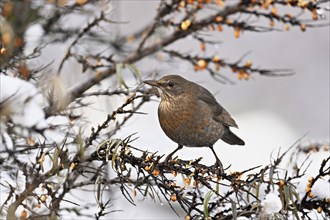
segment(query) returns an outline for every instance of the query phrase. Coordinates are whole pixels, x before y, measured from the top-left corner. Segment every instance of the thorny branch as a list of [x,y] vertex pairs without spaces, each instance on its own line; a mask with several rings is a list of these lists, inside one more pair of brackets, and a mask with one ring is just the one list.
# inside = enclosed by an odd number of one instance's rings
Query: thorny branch
[[[140,78],[146,76],[146,71],[139,70],[135,65],[140,61],[148,57],[156,58],[158,53],[168,55],[170,58],[190,63],[195,71],[207,71],[216,79],[224,83],[234,81],[221,70],[228,68],[240,79],[248,79],[254,74],[273,76],[292,74],[292,70],[256,68],[251,61],[243,62],[243,57],[235,62],[228,62],[225,57],[207,55],[199,56],[168,47],[191,35],[199,45],[202,52],[206,52],[206,47],[217,43],[207,39],[205,33],[218,31],[221,35],[225,27],[234,31],[234,37],[239,38],[243,32],[267,32],[298,27],[305,32],[307,28],[323,26],[321,11],[327,9],[322,5],[329,1],[281,0],[266,1],[262,0],[246,0],[238,1],[212,0],[196,1],[184,0],[160,1],[153,20],[146,26],[127,35],[103,33],[122,22],[111,19],[106,6],[111,6],[111,1],[94,1],[41,1],[37,4],[32,1],[0,1],[1,18],[0,41],[0,60],[1,74],[17,76],[38,86],[42,84],[41,78],[50,78],[48,69],[52,63],[40,66],[29,63],[37,59],[47,46],[62,43],[67,43],[66,51],[55,70],[55,75],[62,77],[65,71],[64,64],[72,57],[81,67],[81,71],[76,71],[85,75],[84,80],[77,80],[65,96],[67,100],[64,107],[58,111],[53,111],[55,103],[50,101],[45,111],[46,118],[60,116],[67,117],[70,122],[65,125],[51,125],[47,128],[25,127],[15,124],[10,117],[3,117],[1,122],[7,127],[1,131],[1,136],[11,139],[13,147],[7,146],[0,150],[0,169],[11,181],[0,181],[1,187],[8,189],[6,198],[0,204],[0,214],[6,214],[8,219],[15,219],[18,208],[23,206],[21,217],[32,219],[42,216],[52,218],[56,218],[66,212],[98,219],[114,211],[111,205],[111,198],[104,196],[109,186],[118,188],[124,197],[133,204],[139,195],[167,202],[176,214],[180,213],[174,208],[173,203],[177,202],[187,215],[186,219],[210,218],[215,219],[234,219],[239,216],[260,217],[263,210],[260,193],[278,190],[283,207],[278,215],[284,218],[301,215],[306,219],[313,210],[323,214],[324,218],[329,217],[329,198],[320,198],[313,195],[314,188],[317,182],[327,178],[330,172],[329,157],[324,159],[320,166],[319,173],[309,179],[304,196],[300,199],[294,181],[306,175],[307,168],[302,172],[302,166],[292,175],[282,174],[281,164],[288,151],[278,155],[269,165],[250,168],[242,171],[230,172],[228,167],[221,177],[215,167],[201,163],[201,158],[186,160],[178,158],[165,162],[162,155],[134,147],[134,134],[123,139],[113,137],[134,114],[141,114],[140,109],[147,102],[152,91],[140,88],[132,92],[128,89],[118,88],[87,93],[88,89],[97,85],[105,79],[116,76],[123,78],[119,67],[131,69],[134,76]],[[83,120],[78,110],[89,105],[82,103],[86,97],[97,96],[111,97],[115,95],[127,97],[121,105],[104,119],[104,122],[84,135],[81,128],[77,129],[75,122]],[[31,24],[40,24],[44,35],[39,43],[28,56],[23,53],[27,42],[23,35]],[[95,196],[95,204],[99,211],[94,214],[84,212],[89,206],[66,198],[77,190],[92,190]],[[78,27],[68,27],[62,23],[69,17],[87,15],[93,19],[87,19],[86,24]],[[63,129],[66,136],[62,139],[50,142],[46,138],[45,132]],[[269,21],[269,26],[258,25],[259,17]],[[0,111],[5,111],[9,98],[0,103]],[[296,10],[296,14],[288,13],[281,8]],[[108,177],[110,167],[115,172],[115,176]],[[55,94],[51,92],[50,96],[56,99]],[[260,189],[262,185],[266,186],[265,190]],[[102,47],[101,53],[96,47]],[[251,21],[254,17],[257,21]]]
[[[129,140],[124,140],[117,151],[107,149],[108,145],[104,145],[91,154],[90,161],[96,160],[107,161],[107,158],[112,158],[112,166],[122,180],[122,187],[127,188],[126,192],[133,190],[133,195],[136,195],[136,189],[146,195],[143,186],[151,187],[154,192],[156,187],[165,197],[168,203],[178,201],[180,205],[187,214],[195,219],[199,216],[204,215],[205,211],[201,206],[205,195],[205,191],[212,191],[217,197],[214,201],[210,201],[208,207],[208,213],[212,213],[211,217],[215,219],[230,218],[231,209],[223,209],[220,213],[218,210],[219,204],[225,204],[229,202],[234,202],[239,215],[250,217],[257,214],[261,208],[260,201],[254,192],[258,191],[258,185],[265,184],[274,186],[274,182],[278,186],[280,191],[292,186],[288,179],[276,177],[276,173],[279,172],[279,166],[283,158],[289,151],[285,152],[277,158],[275,163],[266,166],[260,169],[260,167],[251,168],[240,172],[229,173],[219,176],[213,166],[207,166],[199,162],[201,158],[188,161],[179,159],[175,159],[168,162],[162,162],[162,156],[154,153],[143,152],[141,156],[134,156],[132,145],[128,144]],[[306,202],[307,196],[300,203],[298,211],[307,210],[312,210],[321,207],[329,215],[329,205],[328,201],[320,199],[314,199],[314,206],[311,205],[311,199]],[[329,168],[326,164],[330,158],[329,156],[321,165],[320,172],[313,180],[310,187],[320,178],[329,175]],[[297,202],[290,197],[293,195],[285,195],[284,200],[292,204]],[[224,194],[218,190],[224,186],[228,191]],[[183,178],[182,183],[175,177],[181,174]],[[287,212],[292,211],[289,205]],[[249,201],[248,196],[255,199]],[[142,179],[147,180],[147,182],[141,182]],[[134,170],[136,175],[131,176]],[[255,210],[250,210],[253,205]],[[153,183],[149,185],[151,179]],[[168,175],[173,176],[170,179]],[[131,202],[134,201],[130,198]]]

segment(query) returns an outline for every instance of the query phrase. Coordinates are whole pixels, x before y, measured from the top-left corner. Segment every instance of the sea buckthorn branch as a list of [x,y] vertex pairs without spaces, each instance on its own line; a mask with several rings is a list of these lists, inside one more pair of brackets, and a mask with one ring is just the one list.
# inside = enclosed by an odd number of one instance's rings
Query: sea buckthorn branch
[[[288,216],[291,212],[295,212],[305,210],[314,210],[319,207],[324,208],[328,207],[325,199],[315,199],[312,206],[311,201],[305,202],[303,208],[293,209],[291,204],[296,203],[297,197],[293,196],[296,192],[295,186],[287,179],[274,175],[279,172],[281,161],[288,151],[278,155],[272,164],[261,167],[254,167],[241,172],[226,173],[220,176],[213,166],[207,166],[200,163],[200,159],[187,161],[176,158],[169,161],[162,161],[163,156],[156,153],[140,152],[141,156],[135,155],[135,148],[128,144],[119,146],[114,156],[114,151],[110,149],[108,158],[113,158],[114,169],[119,176],[127,178],[123,183],[131,182],[134,186],[133,194],[134,198],[136,195],[135,190],[147,196],[148,189],[154,193],[158,190],[163,197],[158,198],[165,199],[172,208],[172,202],[178,202],[187,215],[194,219],[198,217],[205,217],[205,210],[201,207],[205,198],[205,191],[212,191],[214,195],[214,200],[208,202],[208,213],[210,217],[215,219],[222,218],[228,219],[233,218],[232,209],[223,208],[222,211],[217,211],[222,205],[235,203],[237,215],[242,216],[250,217],[259,213],[262,209],[261,203],[258,197],[259,185],[264,184],[271,185],[279,187],[280,195],[284,196],[284,201],[289,203],[284,207],[283,215]],[[104,146],[92,155],[91,159],[104,161],[107,154]],[[120,186],[125,189],[125,194],[131,190],[132,186],[124,184]],[[289,194],[281,194],[282,190],[286,190],[285,188],[290,189]],[[227,189],[226,193],[219,192],[217,188],[222,188]],[[126,174],[133,172],[135,170],[136,175],[131,176]],[[176,177],[180,175],[183,177],[182,182]],[[128,198],[133,202],[132,196]],[[260,170],[256,172],[257,168],[261,168]],[[327,211],[324,212],[328,215]]]
[[[236,73],[239,80],[243,79],[248,80],[251,76],[252,73],[257,73],[261,75],[276,76],[288,76],[293,74],[293,71],[288,69],[265,69],[254,67],[252,61],[246,61],[245,64],[241,64],[241,59],[235,62],[228,62],[216,55],[212,57],[207,57],[193,56],[189,54],[185,55],[176,51],[170,50],[165,50],[164,48],[163,52],[170,55],[171,57],[175,57],[188,62],[194,67],[195,71],[202,71],[204,70],[209,71],[212,76],[219,76],[224,82],[228,82],[233,83],[229,79],[222,74],[221,76],[218,72],[223,68],[231,69],[231,72]],[[209,64],[213,64],[212,66]]]

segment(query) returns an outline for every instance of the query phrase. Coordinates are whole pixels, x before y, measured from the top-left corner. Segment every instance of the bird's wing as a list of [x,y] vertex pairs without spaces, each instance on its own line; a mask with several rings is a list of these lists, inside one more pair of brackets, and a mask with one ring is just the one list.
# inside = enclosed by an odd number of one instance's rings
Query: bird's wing
[[216,121],[221,122],[225,125],[229,127],[233,127],[238,128],[238,127],[235,121],[230,115],[223,107],[222,109],[222,113],[216,116],[215,119]]
[[215,98],[208,90],[203,87],[200,86],[199,89],[200,90],[198,94],[199,94],[198,99],[206,103],[212,109],[214,116],[213,115],[214,120],[219,122],[229,127],[234,127],[238,128],[237,124],[227,111],[219,104]]

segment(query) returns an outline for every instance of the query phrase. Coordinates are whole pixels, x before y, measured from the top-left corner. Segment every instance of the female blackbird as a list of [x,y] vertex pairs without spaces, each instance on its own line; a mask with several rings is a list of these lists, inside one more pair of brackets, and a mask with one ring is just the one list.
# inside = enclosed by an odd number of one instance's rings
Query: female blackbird
[[184,146],[191,147],[202,147],[207,146],[211,149],[216,159],[216,164],[222,168],[222,165],[213,148],[214,143],[220,139],[229,144],[234,145],[244,145],[245,143],[230,130],[229,127],[234,127],[238,128],[237,124],[227,111],[218,103],[213,95],[205,88],[193,82],[189,81],[178,75],[168,75],[158,80],[148,80],[143,82],[149,85],[155,86],[159,91],[161,99],[158,109],[158,118],[162,129],[169,138],[178,144],[178,148],[167,156],[166,160],[170,159],[172,155]]

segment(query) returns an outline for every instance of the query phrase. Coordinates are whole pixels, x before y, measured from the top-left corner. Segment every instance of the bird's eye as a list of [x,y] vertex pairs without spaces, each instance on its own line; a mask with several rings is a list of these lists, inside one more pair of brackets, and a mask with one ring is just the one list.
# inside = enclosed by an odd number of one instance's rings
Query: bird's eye
[[167,84],[168,87],[173,87],[175,85],[173,83],[169,81]]

